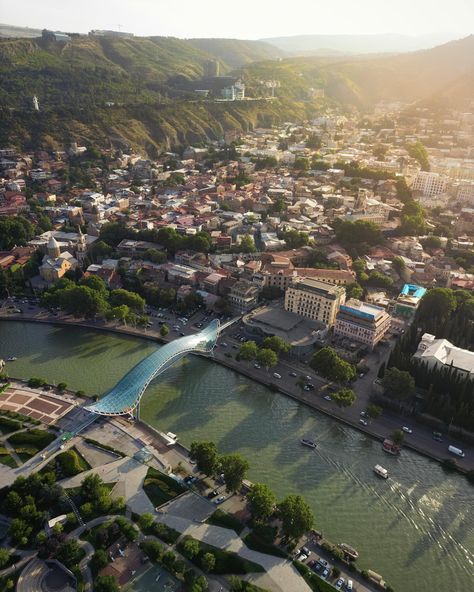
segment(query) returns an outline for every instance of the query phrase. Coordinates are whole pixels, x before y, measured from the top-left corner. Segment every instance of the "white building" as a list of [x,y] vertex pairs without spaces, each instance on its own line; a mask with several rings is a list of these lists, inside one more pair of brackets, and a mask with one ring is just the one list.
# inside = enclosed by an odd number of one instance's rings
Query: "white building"
[[419,191],[424,195],[429,196],[435,196],[445,192],[447,188],[447,182],[446,178],[437,173],[421,171],[417,175],[412,186],[412,190]]
[[462,375],[473,377],[474,373],[474,352],[462,349],[454,345],[446,339],[438,339],[433,335],[425,333],[422,338],[413,357],[421,362],[426,362],[429,368],[453,366],[451,367]]

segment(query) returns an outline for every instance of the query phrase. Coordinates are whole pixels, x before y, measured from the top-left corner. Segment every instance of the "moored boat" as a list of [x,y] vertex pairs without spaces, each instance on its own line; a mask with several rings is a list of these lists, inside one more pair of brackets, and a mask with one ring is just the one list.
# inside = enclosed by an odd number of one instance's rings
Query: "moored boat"
[[317,444],[312,440],[307,438],[302,438],[300,441],[301,444],[305,446],[309,447],[313,449],[316,448]]
[[12,361],[16,361],[17,359],[17,357],[13,356],[12,357],[8,357],[7,360],[7,361],[11,362]]
[[395,455],[399,455],[400,453],[400,447],[393,442],[393,441],[389,439],[385,439],[383,442],[383,451],[389,454]]
[[377,465],[374,466],[374,472],[379,476],[385,479],[389,478],[388,477],[388,470],[383,467],[382,466],[377,464]]
[[344,543],[341,543],[337,546],[345,553],[343,554],[349,558],[349,559],[354,561],[358,559],[359,555],[356,549],[355,549],[349,545]]

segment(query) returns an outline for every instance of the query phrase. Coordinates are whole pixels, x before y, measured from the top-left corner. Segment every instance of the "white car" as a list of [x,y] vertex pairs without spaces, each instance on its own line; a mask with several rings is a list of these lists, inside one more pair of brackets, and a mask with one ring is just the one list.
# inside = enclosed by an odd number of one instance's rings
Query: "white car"
[[273,377],[279,379],[281,379],[281,375],[280,374],[275,372],[274,374],[273,372]]
[[344,578],[339,578],[336,583],[335,586],[335,587],[337,590],[341,590],[345,582]]
[[225,501],[226,497],[225,495],[222,495],[220,496],[214,500],[214,504],[219,505]]
[[254,368],[259,369],[262,367],[257,363],[255,363],[254,366]]
[[406,433],[411,434],[413,433],[413,430],[410,428],[406,426],[402,426],[402,431]]
[[306,554],[302,553],[297,557],[298,561],[303,562],[309,557]]
[[368,424],[368,423],[365,419],[361,418],[359,421],[359,423],[360,423],[365,426],[369,425]]
[[332,401],[332,399],[330,395],[326,395],[325,394],[324,399],[328,401]]

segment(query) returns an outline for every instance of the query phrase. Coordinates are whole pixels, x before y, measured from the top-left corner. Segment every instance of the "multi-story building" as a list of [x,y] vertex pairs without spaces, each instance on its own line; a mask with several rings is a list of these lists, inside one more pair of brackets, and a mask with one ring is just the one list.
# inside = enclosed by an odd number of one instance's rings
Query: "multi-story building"
[[426,289],[420,286],[413,284],[405,284],[397,299],[394,310],[394,315],[397,316],[409,319],[413,318],[422,298],[426,294]]
[[334,336],[343,337],[367,345],[372,349],[382,339],[390,327],[391,317],[383,308],[354,299],[350,299],[346,304],[341,305],[336,317],[336,322],[334,330]]
[[445,192],[447,188],[447,183],[446,178],[437,173],[421,171],[417,175],[412,186],[412,190],[419,191],[424,195],[429,196],[435,196]]
[[259,290],[257,286],[249,281],[243,279],[236,282],[231,288],[228,297],[228,299],[235,313],[244,313],[249,311],[257,305]]
[[304,317],[323,322],[329,327],[334,326],[336,315],[339,309],[340,305],[344,304],[346,295],[345,288],[341,286],[327,284],[318,280],[306,278],[307,279],[297,279],[289,286],[285,294],[285,309]]
[[355,275],[352,271],[344,270],[321,268],[323,269],[307,268],[295,268],[291,265],[276,265],[271,263],[265,265],[259,274],[262,278],[264,285],[277,287],[284,291],[286,291],[293,281],[298,278],[311,278],[325,283],[337,285],[347,285],[355,282]]

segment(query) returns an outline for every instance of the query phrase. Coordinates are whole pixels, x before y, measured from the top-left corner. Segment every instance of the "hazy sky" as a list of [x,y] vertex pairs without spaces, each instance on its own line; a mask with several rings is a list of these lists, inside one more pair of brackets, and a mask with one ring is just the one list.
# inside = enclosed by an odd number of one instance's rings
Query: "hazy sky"
[[182,37],[231,37],[249,39],[300,34],[351,34],[396,33],[416,35],[428,33],[451,32],[461,35],[471,33],[474,29],[474,0],[334,0],[282,0],[180,0],[25,0],[18,2],[0,0],[0,22],[17,25],[80,32],[86,32],[92,29],[118,29],[119,23],[122,29],[138,35],[166,35]]

